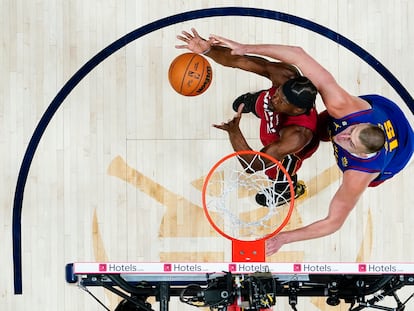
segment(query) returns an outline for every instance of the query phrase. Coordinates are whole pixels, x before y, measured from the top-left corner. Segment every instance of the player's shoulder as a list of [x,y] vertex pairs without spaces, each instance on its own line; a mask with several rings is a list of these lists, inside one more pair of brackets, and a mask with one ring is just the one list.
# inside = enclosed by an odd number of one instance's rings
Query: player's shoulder
[[290,126],[304,129],[308,129],[312,132],[315,132],[317,127],[317,123],[318,117],[316,109],[312,109],[309,114],[302,114],[294,116],[287,116],[286,114],[283,124],[285,127]]
[[351,95],[345,92],[344,94],[339,94],[335,97],[329,99],[329,102],[325,103],[328,112],[333,118],[340,119],[351,114],[361,111],[367,110],[371,108],[371,106],[369,102],[359,97]]

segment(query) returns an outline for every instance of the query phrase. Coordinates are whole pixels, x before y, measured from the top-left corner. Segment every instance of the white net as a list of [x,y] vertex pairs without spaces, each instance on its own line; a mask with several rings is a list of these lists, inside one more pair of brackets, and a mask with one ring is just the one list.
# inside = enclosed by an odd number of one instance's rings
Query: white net
[[269,171],[274,170],[280,171],[280,163],[267,161],[258,153],[246,158],[236,153],[231,157],[218,163],[205,182],[204,205],[211,220],[220,231],[229,236],[239,240],[250,241],[259,239],[271,234],[285,222],[291,208],[289,202],[291,198],[290,187],[288,183],[270,179],[267,175]]

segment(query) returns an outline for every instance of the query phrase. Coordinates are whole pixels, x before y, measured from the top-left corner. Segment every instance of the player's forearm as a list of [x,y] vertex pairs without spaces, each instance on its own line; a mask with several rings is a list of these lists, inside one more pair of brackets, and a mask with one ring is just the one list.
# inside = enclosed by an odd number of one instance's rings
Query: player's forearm
[[328,235],[334,232],[339,229],[340,225],[336,227],[337,226],[331,226],[324,224],[325,219],[314,223],[310,225],[297,229],[289,231],[284,231],[270,238],[266,243],[266,251],[267,255],[271,255],[277,252],[284,245],[290,243],[318,238]]
[[[247,70],[247,68],[243,68],[246,66],[246,61],[248,58],[253,61],[254,57],[235,55],[231,54],[231,49],[227,48],[228,47],[216,46],[212,46],[210,50],[205,54],[204,55],[210,58],[219,64],[226,67],[239,68]],[[257,57],[255,58],[259,59],[261,58]]]
[[320,93],[324,97],[326,86],[331,83],[335,83],[333,87],[336,87],[336,83],[334,77],[310,55],[305,50],[300,47],[296,46],[281,45],[275,44],[260,44],[258,45],[249,44],[243,45],[244,49],[244,53],[254,54],[273,58],[286,63],[292,64],[299,68],[303,75],[309,78],[317,88]]
[[224,66],[231,66],[233,62],[233,56],[231,55],[231,51],[229,48],[218,46],[212,46],[204,55],[210,58],[215,61],[215,62]]
[[231,143],[234,150],[235,151],[251,150],[251,148],[248,144],[240,129],[236,130],[238,131],[233,131],[228,133],[229,135],[229,139]]
[[[306,226],[287,232],[285,237],[286,241],[285,243],[290,243],[298,241],[313,239],[323,237],[331,234],[339,230],[354,207],[358,199],[358,196],[351,193],[343,199],[344,190],[340,191],[338,190],[331,202],[328,216],[325,218],[314,222]],[[352,196],[350,199],[349,195]]]
[[[239,130],[229,133],[229,135],[230,141],[233,147],[234,151],[239,152],[239,151],[252,150],[250,146],[248,144],[240,130]],[[246,170],[247,173],[254,173],[254,170],[259,170],[263,169],[263,165],[262,161],[254,161],[255,157],[255,155],[251,154],[244,154],[240,156],[243,160],[239,159],[240,163],[244,169],[254,169],[252,170]]]
[[265,56],[269,57],[291,64],[298,66],[302,63],[302,59],[309,56],[301,47],[284,45],[272,44],[246,44],[245,47],[246,54],[253,54]]
[[309,225],[301,228],[289,231],[284,232],[283,240],[284,244],[313,239],[320,238],[331,234],[337,231],[341,226],[340,224],[330,223],[325,220],[320,220]]

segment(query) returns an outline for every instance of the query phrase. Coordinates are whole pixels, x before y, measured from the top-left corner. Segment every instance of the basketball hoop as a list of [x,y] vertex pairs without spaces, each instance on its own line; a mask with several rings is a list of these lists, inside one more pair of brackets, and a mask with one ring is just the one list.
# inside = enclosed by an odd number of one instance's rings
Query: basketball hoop
[[[250,150],[231,153],[219,160],[210,170],[204,182],[202,192],[202,203],[205,214],[212,227],[220,234],[232,242],[232,262],[265,262],[265,241],[280,232],[288,222],[294,209],[294,189],[291,178],[280,161],[264,153]],[[284,174],[289,185],[286,191],[290,191],[290,201],[279,192],[275,190],[280,183],[280,179],[270,179],[266,174],[275,170]],[[267,207],[259,206],[253,197],[258,193],[266,194]]]

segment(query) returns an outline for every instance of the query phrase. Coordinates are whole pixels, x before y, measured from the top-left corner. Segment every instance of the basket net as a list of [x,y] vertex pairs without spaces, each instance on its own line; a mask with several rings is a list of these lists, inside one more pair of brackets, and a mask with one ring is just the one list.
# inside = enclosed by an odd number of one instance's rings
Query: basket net
[[[281,230],[289,220],[293,207],[293,188],[290,177],[279,161],[265,154],[255,151],[235,152],[220,160],[210,171],[205,181],[203,189],[203,206],[207,217],[213,227],[221,234],[230,240],[249,241],[255,241],[268,238]],[[284,191],[280,191],[280,181],[271,179],[266,175],[269,171],[275,169],[285,174],[289,184],[284,183]],[[264,194],[267,206],[262,206],[256,203],[255,197],[257,193]],[[246,154],[253,155],[245,158]]]

